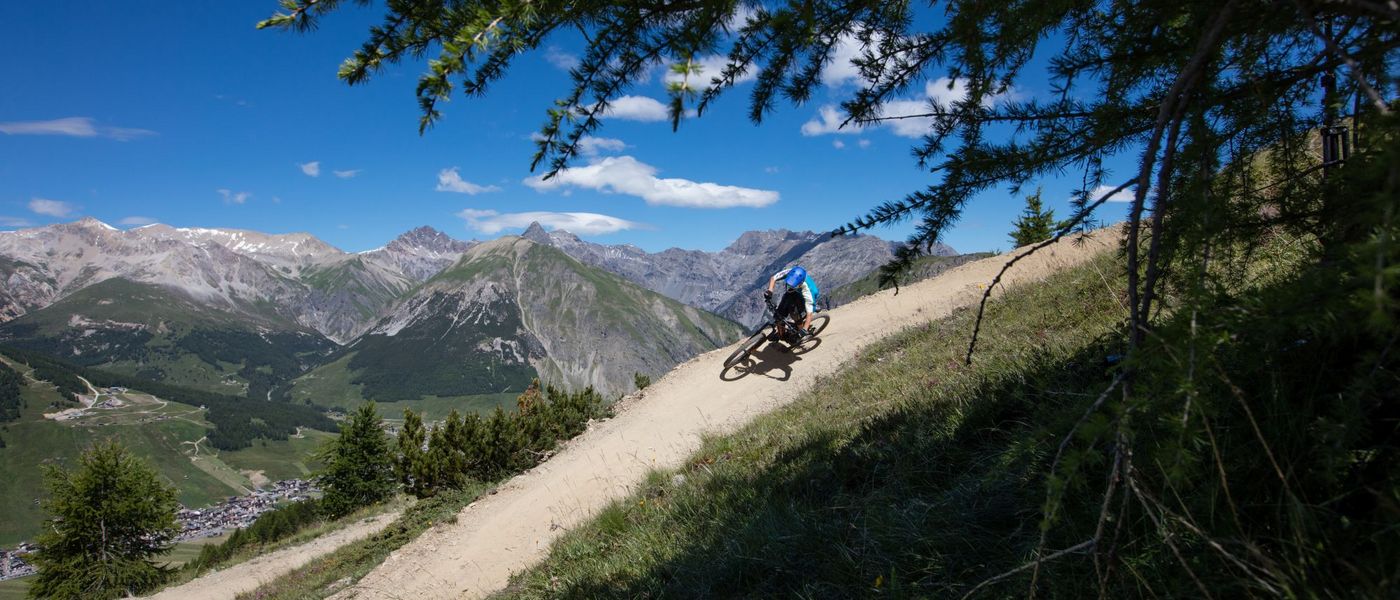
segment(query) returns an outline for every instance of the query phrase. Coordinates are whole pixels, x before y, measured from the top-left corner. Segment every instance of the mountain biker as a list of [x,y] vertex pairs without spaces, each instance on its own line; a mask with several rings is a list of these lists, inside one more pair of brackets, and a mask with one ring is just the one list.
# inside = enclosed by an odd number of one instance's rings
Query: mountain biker
[[771,301],[773,291],[778,281],[782,279],[787,287],[776,309],[777,323],[777,334],[781,340],[786,336],[784,322],[787,317],[799,311],[802,322],[801,334],[810,335],[811,322],[815,311],[815,302],[819,292],[816,283],[802,266],[794,266],[778,272],[773,275],[764,294],[765,300]]

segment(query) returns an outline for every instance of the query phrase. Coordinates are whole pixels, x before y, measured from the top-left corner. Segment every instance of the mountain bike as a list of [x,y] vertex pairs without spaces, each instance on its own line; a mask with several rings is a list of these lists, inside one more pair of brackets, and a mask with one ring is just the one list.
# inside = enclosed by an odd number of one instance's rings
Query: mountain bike
[[[777,313],[777,307],[772,298],[765,298],[767,313],[772,318],[756,328],[723,363],[724,368],[728,369],[743,362],[766,341],[786,343],[791,351],[804,351],[809,343],[816,339],[829,323],[830,319],[820,306],[815,307],[810,330],[806,332],[802,332],[801,323],[791,316],[779,317]],[[786,335],[780,340],[776,334],[779,322],[783,325]]]

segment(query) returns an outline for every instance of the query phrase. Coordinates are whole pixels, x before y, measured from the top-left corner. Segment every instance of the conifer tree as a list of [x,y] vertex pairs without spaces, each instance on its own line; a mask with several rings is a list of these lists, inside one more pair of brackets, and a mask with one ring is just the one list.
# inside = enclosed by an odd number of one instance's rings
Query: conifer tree
[[114,598],[143,593],[164,582],[171,570],[151,560],[168,552],[179,528],[176,522],[176,492],[150,467],[115,441],[98,442],[81,455],[75,470],[47,466],[44,475],[48,496],[42,503],[48,517],[36,542],[40,549],[31,558],[39,573],[29,591],[30,597],[72,600]]
[[1026,207],[1021,216],[1015,221],[1013,230],[1010,237],[1015,247],[1025,246],[1051,238],[1056,228],[1056,223],[1053,210],[1044,210],[1041,199],[1041,190],[1037,189],[1035,193],[1026,197]]
[[325,446],[321,457],[326,466],[321,477],[324,488],[323,506],[329,515],[339,517],[358,509],[384,500],[392,496],[395,486],[394,458],[380,417],[373,402],[368,402],[352,413],[349,422],[342,424],[340,435]]
[[424,480],[426,455],[423,449],[426,437],[421,415],[405,408],[403,426],[397,438],[397,453],[395,457],[395,471],[400,483],[407,492],[419,497],[424,497],[429,484]]

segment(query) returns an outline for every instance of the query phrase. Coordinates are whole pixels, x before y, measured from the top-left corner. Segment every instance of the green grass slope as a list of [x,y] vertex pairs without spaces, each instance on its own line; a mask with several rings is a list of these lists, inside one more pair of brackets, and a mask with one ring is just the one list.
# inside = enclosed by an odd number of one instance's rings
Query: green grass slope
[[263,306],[248,306],[236,311],[217,309],[169,288],[112,278],[86,288],[40,310],[33,311],[0,326],[0,342],[62,358],[80,365],[101,367],[120,373],[220,393],[262,398],[322,359],[335,345],[316,332],[300,326]]
[[970,310],[895,336],[867,349],[847,369],[820,382],[802,398],[730,435],[713,438],[678,471],[653,473],[632,497],[609,507],[588,524],[562,537],[544,562],[517,577],[502,597],[540,598],[653,597],[781,597],[956,596],[964,584],[1015,566],[1036,542],[1043,489],[1037,483],[1056,439],[1050,433],[1073,419],[1091,386],[1101,380],[1106,350],[1099,342],[1116,327],[1121,309],[1092,266],[1058,274],[1043,283],[1011,292],[989,310],[975,366],[960,364],[971,323]]
[[43,515],[37,500],[43,495],[42,465],[73,466],[81,452],[98,440],[116,439],[154,467],[167,483],[177,488],[179,501],[190,508],[208,505],[251,488],[246,471],[258,471],[271,480],[305,476],[317,466],[310,456],[316,446],[333,434],[309,429],[285,441],[259,440],[243,450],[222,452],[212,447],[207,437],[212,425],[207,419],[207,411],[194,406],[166,401],[136,391],[122,396],[127,407],[91,412],[75,420],[59,421],[44,418],[45,412],[54,412],[60,395],[50,383],[33,380],[30,368],[2,356],[3,364],[26,376],[19,419],[3,425],[4,448],[0,448],[0,546],[8,546],[30,538],[38,531]]

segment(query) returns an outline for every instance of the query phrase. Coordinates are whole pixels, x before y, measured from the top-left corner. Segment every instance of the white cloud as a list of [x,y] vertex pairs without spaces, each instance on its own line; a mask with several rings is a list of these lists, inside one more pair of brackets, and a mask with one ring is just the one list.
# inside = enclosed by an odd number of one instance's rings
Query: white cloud
[[[699,67],[699,72],[690,75],[689,88],[694,89],[703,89],[709,86],[713,78],[721,77],[724,68],[728,63],[727,56],[715,54],[701,57],[695,60],[695,65]],[[747,82],[756,79],[757,73],[755,69],[751,68],[735,78],[734,84]],[[678,83],[682,81],[683,76],[668,69],[664,79],[666,83]]]
[[764,172],[770,174],[775,174],[780,171],[779,167],[775,166],[768,166],[764,168]]
[[602,116],[609,118],[649,122],[662,121],[669,119],[669,113],[667,107],[661,102],[649,97],[647,96],[621,96],[609,104],[608,110]]
[[129,216],[119,220],[117,224],[132,226],[141,226],[153,224],[157,222],[155,219],[143,216]]
[[[1130,187],[1119,191],[1108,198],[1107,202],[1132,202],[1135,198],[1134,190]],[[1097,187],[1089,193],[1088,199],[1090,203],[1096,202],[1102,197],[1115,189],[1116,186],[1101,185]]]
[[556,46],[551,46],[546,49],[545,59],[554,66],[562,70],[571,70],[579,65],[580,59],[576,56],[562,50]]
[[861,126],[853,122],[842,128],[842,123],[846,117],[838,111],[835,105],[824,105],[818,111],[818,115],[801,126],[801,133],[805,136],[815,136],[825,134],[856,134],[861,133]]
[[[864,127],[852,122],[841,128],[847,116],[840,112],[835,105],[823,105],[814,117],[802,125],[801,132],[805,137],[827,134],[860,134],[866,129],[883,127],[902,137],[918,138],[928,133],[934,122],[933,117],[921,116],[931,112],[931,101],[944,107],[966,100],[968,93],[965,82],[944,77],[927,83],[922,97],[890,100],[882,106],[878,116],[886,120]],[[989,107],[997,102],[1015,97],[1014,91],[985,98],[982,105]]]
[[358,175],[362,170],[360,169],[353,169],[349,170],[336,170],[332,171],[334,175],[338,178],[345,179],[352,178]]
[[594,156],[600,153],[607,152],[618,152],[624,150],[627,146],[622,140],[611,138],[606,138],[590,136],[584,136],[579,141],[579,152],[586,156]]
[[857,143],[860,148],[864,149],[870,147],[871,141],[867,139],[859,139]]
[[656,177],[657,169],[630,156],[602,158],[586,166],[562,169],[550,180],[537,175],[523,180],[524,184],[538,191],[555,191],[572,186],[610,193],[618,193],[640,197],[649,204],[701,208],[760,207],[776,203],[780,197],[778,192],[681,179]]
[[465,209],[456,215],[465,220],[470,228],[488,235],[497,233],[505,229],[524,228],[533,222],[537,222],[547,229],[562,229],[578,235],[599,235],[632,229],[645,228],[642,224],[602,214],[582,212],[551,212],[539,211],[502,214],[492,210]]
[[845,149],[845,143],[839,139],[835,139],[832,143],[833,147],[837,149]]
[[59,135],[75,137],[104,137],[120,141],[125,141],[157,134],[154,131],[136,128],[98,126],[92,117],[69,117],[45,121],[24,121],[0,123],[0,132],[9,135]]
[[301,171],[306,175],[313,177],[319,177],[320,173],[320,165],[319,161],[312,161],[307,163],[303,163],[298,165]]
[[29,227],[34,225],[34,223],[28,219],[5,216],[0,216],[0,227]]
[[[825,85],[834,87],[861,79],[859,69],[851,61],[862,54],[862,45],[855,35],[849,33],[840,37],[830,54],[831,62],[824,66],[821,75],[821,79]],[[873,40],[877,45],[879,40]]]
[[248,192],[233,192],[228,189],[218,189],[217,191],[221,196],[223,200],[226,204],[235,204],[242,205],[253,195]]
[[36,197],[31,199],[27,206],[34,213],[42,215],[60,218],[65,218],[70,216],[77,208],[70,203],[56,200],[46,199]]
[[435,191],[462,193],[473,195],[484,193],[501,191],[499,187],[492,185],[483,186],[466,181],[461,178],[456,167],[441,170],[438,174],[438,183]]

